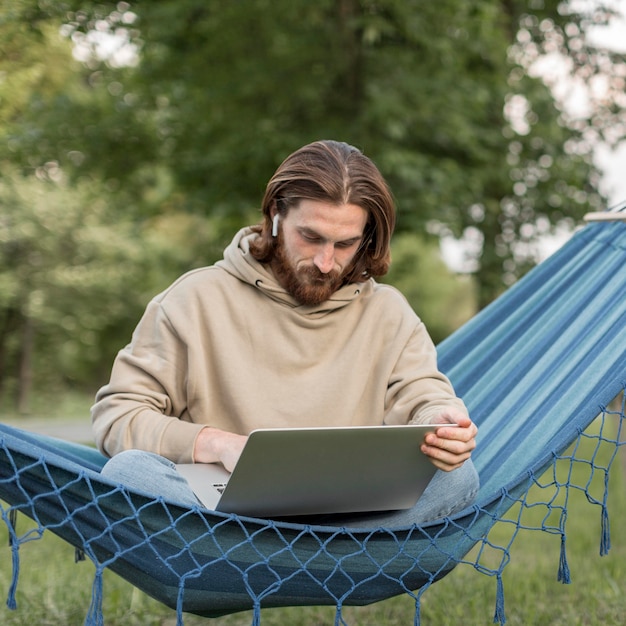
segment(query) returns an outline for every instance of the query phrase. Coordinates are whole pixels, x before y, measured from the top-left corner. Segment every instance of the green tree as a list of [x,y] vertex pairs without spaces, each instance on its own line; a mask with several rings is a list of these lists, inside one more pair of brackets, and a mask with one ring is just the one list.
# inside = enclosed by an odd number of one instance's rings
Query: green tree
[[[0,161],[4,175],[2,217],[12,230],[3,232],[2,335],[30,316],[33,305],[15,296],[21,271],[50,303],[61,297],[86,320],[100,292],[104,309],[112,305],[110,324],[127,325],[115,302],[133,303],[183,269],[214,260],[234,228],[257,219],[256,208],[268,178],[285,155],[310,140],[332,137],[358,145],[377,162],[393,188],[399,206],[397,269],[391,278],[418,293],[416,308],[445,295],[428,290],[441,270],[420,271],[433,255],[417,256],[433,246],[414,237],[472,236],[482,244],[474,260],[478,305],[483,307],[533,264],[539,239],[564,222],[573,225],[585,211],[602,207],[591,147],[597,137],[616,143],[624,111],[617,104],[624,85],[624,60],[591,46],[585,35],[588,25],[606,22],[611,14],[599,8],[585,14],[585,4],[560,0],[441,0],[435,4],[414,0],[246,0],[242,2],[191,0],[155,0],[140,2],[9,0],[0,6]],[[591,100],[588,113],[574,119],[562,109],[544,80],[532,68],[545,54],[559,54],[583,80],[602,78],[608,86],[605,100]],[[12,245],[36,250],[35,239],[23,239],[21,229],[40,227],[28,189],[34,179],[56,208],[60,226],[47,229],[46,267],[56,267],[57,275],[38,274],[27,256],[13,256]],[[115,242],[109,259],[104,247],[94,247],[109,277],[103,285],[97,274],[98,258],[91,259],[80,288],[59,290],[64,281],[77,276],[80,256],[73,231],[88,239],[97,227]],[[97,335],[98,352],[116,330],[97,320],[83,345]],[[109,283],[123,278],[117,265],[137,268],[126,290]],[[41,346],[44,328],[62,328],[60,312],[49,327],[36,318],[36,336]],[[77,211],[70,233],[63,229],[63,204]],[[6,364],[17,354],[8,338],[4,346]],[[120,46],[115,54],[107,53],[103,42]],[[7,212],[12,205],[23,207],[23,215]],[[81,336],[70,316],[64,324]],[[420,286],[413,288],[413,275],[420,275]],[[143,271],[151,278],[136,284]]]
[[[190,252],[211,246],[210,237],[199,217],[184,215],[163,217],[138,225],[130,220],[110,222],[111,209],[90,183],[69,188],[56,164],[50,164],[33,178],[4,174],[0,187],[0,391],[15,395],[19,411],[28,413],[31,387],[36,384],[44,388],[68,382],[78,385],[91,385],[95,379],[105,380],[116,351],[129,340],[131,332],[147,301],[194,261]],[[198,256],[194,264],[202,264],[206,261]]]
[[[281,159],[295,147],[319,137],[335,137],[358,145],[374,158],[392,184],[400,209],[399,229],[460,236],[469,229],[480,231],[484,245],[476,262],[481,307],[535,263],[531,252],[539,238],[566,219],[577,220],[585,211],[602,206],[588,139],[590,129],[601,135],[619,112],[599,102],[584,120],[569,121],[542,80],[528,75],[530,65],[539,55],[556,51],[573,62],[576,73],[610,76],[606,56],[591,47],[584,36],[587,24],[604,22],[611,16],[601,9],[586,15],[575,2],[495,0],[422,2],[415,0],[358,0],[207,2],[200,0],[159,0],[131,3],[69,1],[60,5],[23,0],[31,20],[55,17],[84,48],[95,34],[119,36],[137,52],[138,64],[123,67],[94,53],[84,65],[84,83],[90,90],[88,99],[70,96],[30,118],[48,140],[35,133],[15,133],[13,154],[43,162],[55,160],[78,176],[88,174],[104,179],[109,188],[142,199],[158,170],[169,171],[176,208],[213,215],[223,235],[248,219],[268,177]],[[148,212],[160,209],[135,203]],[[82,155],[79,165],[69,155]]]
[[407,232],[396,235],[392,245],[392,266],[384,281],[397,287],[405,296],[410,304],[425,324],[433,340],[436,344],[444,339],[453,331],[469,320],[476,313],[477,307],[476,283],[470,275],[455,275],[443,261],[437,241],[417,234]]

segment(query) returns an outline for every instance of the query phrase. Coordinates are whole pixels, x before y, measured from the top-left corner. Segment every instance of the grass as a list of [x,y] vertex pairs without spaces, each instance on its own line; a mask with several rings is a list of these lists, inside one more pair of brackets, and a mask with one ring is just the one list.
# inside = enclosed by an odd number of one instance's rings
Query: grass
[[50,392],[45,395],[35,395],[31,400],[29,413],[25,416],[18,413],[8,393],[0,398],[0,413],[2,422],[14,425],[26,424],[45,420],[47,422],[56,421],[73,422],[90,420],[90,407],[93,403],[95,394],[69,390],[56,393]]
[[[610,477],[609,511],[612,524],[612,547],[608,556],[600,557],[600,508],[588,504],[583,493],[571,493],[567,526],[567,551],[572,580],[570,586],[557,582],[560,536],[548,533],[521,531],[511,550],[511,560],[503,574],[507,625],[600,626],[623,625],[626,612],[626,543],[621,523],[626,516],[625,480],[619,457]],[[42,539],[22,545],[20,579],[17,594],[18,610],[12,611],[0,605],[0,625],[13,626],[82,625],[90,604],[94,566],[88,561],[74,563],[74,549],[47,531]],[[427,626],[487,625],[492,623],[496,597],[496,579],[477,572],[469,565],[461,565],[425,593],[421,605],[421,624]],[[104,617],[106,626],[176,626],[176,613],[147,596],[108,570],[104,577]],[[342,617],[349,625],[414,624],[414,603],[410,596],[402,596],[365,607],[345,607]],[[316,626],[335,623],[335,607],[308,607],[263,610],[261,622],[263,626]],[[252,613],[245,612],[212,620],[185,614],[185,626],[240,626],[252,624]],[[11,561],[6,528],[0,524],[0,594],[7,594],[11,580]],[[498,524],[489,536],[496,543],[508,543],[511,525]],[[531,525],[540,524],[545,512],[526,510]],[[18,520],[18,530],[21,535],[33,524],[21,515]]]

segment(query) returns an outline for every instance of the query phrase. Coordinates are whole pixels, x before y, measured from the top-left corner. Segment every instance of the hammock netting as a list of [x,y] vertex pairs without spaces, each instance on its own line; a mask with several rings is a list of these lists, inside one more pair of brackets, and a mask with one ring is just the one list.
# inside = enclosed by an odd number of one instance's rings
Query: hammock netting
[[[14,576],[8,592],[7,606],[14,608],[21,545],[49,530],[67,541],[96,564],[91,606],[86,609],[86,625],[102,625],[102,573],[106,567],[177,612],[178,625],[183,625],[185,612],[211,617],[252,609],[252,623],[260,624],[262,608],[281,606],[336,605],[336,623],[345,624],[341,607],[367,604],[405,593],[415,601],[415,624],[419,623],[420,598],[427,588],[462,563],[496,579],[495,622],[505,623],[502,573],[510,558],[510,547],[522,528],[560,536],[558,578],[569,583],[566,549],[567,504],[572,490],[581,490],[598,513],[601,555],[609,549],[608,473],[620,447],[626,379],[626,222],[593,223],[578,231],[569,242],[438,347],[440,367],[449,376],[479,427],[478,445],[473,457],[482,485],[474,506],[431,524],[398,529],[378,528],[354,530],[239,517],[195,508],[185,508],[125,488],[99,476],[105,458],[92,448],[0,425],[0,510],[10,535]],[[20,535],[14,520],[19,511],[35,521],[34,529]],[[511,525],[507,540],[494,541],[490,532],[495,523]],[[542,509],[541,521],[528,524],[526,511]]]

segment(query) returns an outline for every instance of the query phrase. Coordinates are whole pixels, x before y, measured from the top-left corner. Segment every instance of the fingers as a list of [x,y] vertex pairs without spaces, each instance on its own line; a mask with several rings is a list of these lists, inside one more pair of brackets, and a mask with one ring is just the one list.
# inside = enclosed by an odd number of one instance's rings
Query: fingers
[[458,426],[462,430],[469,429],[474,431],[474,434],[477,430],[477,428],[468,415],[459,411],[452,411],[448,410],[441,413],[432,423],[442,424],[442,428],[448,423]]
[[450,471],[459,467],[469,458],[476,445],[475,437],[478,429],[468,418],[464,417],[462,421],[468,424],[463,426],[458,420],[459,426],[451,428],[441,427],[434,432],[426,435],[422,449],[425,454],[430,457],[435,466],[445,471]]
[[475,445],[475,438],[478,431],[477,427],[470,421],[468,427],[450,427],[442,426],[438,428],[432,433],[428,433],[425,437],[425,443],[430,446],[439,447],[452,451],[457,450],[461,451],[466,444],[470,449],[474,449]]
[[441,448],[423,445],[422,450],[431,460],[436,467],[445,471],[450,471],[459,467],[467,460],[471,457],[471,450],[466,450],[461,453],[451,452]]
[[465,441],[458,441],[447,439],[438,439],[434,445],[426,442],[422,445],[422,452],[430,457],[435,464],[442,469],[454,469],[462,464],[471,457],[471,453],[476,447],[475,440]]
[[466,412],[454,407],[449,407],[440,411],[435,417],[431,417],[431,423],[443,424],[444,423],[456,424],[461,427],[464,428],[468,427],[472,422]]
[[431,459],[431,461],[436,468],[448,472],[457,469],[463,465],[463,461],[456,464],[451,465],[451,464],[444,463],[436,459]]

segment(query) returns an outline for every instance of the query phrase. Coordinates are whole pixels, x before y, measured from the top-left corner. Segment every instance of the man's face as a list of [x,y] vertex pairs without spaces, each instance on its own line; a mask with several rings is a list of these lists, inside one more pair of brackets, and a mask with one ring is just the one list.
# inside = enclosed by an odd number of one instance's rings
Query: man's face
[[342,284],[344,277],[351,268],[352,263],[362,241],[368,215],[365,209],[353,204],[336,205],[322,201],[302,200],[299,205],[290,209],[285,217],[280,217],[277,250],[272,267],[281,285],[301,304],[316,305],[328,299]]

